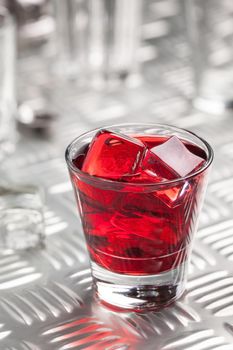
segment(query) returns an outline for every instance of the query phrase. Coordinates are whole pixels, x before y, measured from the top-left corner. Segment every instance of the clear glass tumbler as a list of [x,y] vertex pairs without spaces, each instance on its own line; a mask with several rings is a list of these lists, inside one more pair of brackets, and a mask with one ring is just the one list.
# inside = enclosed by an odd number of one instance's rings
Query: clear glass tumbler
[[181,296],[185,289],[188,265],[194,236],[206,186],[209,168],[213,158],[213,152],[208,143],[191,132],[173,127],[160,125],[125,124],[110,127],[110,131],[130,136],[136,136],[148,144],[155,142],[162,142],[175,135],[185,143],[190,151],[203,158],[204,161],[198,170],[191,172],[189,175],[172,180],[138,183],[109,180],[87,174],[80,169],[88,145],[98,130],[87,132],[76,139],[67,147],[66,158],[81,218],[90,258],[95,291],[99,299],[106,304],[119,308],[138,311],[157,309],[168,305]]
[[6,8],[0,6],[0,160],[2,160],[6,155],[14,150],[15,140],[16,136],[15,129],[16,101],[15,94],[15,72],[16,54],[15,27],[14,22],[12,17]]
[[61,73],[72,77],[97,87],[102,85],[108,81],[121,81],[133,76],[137,76],[139,70],[138,51],[140,43],[140,39],[142,8],[142,0],[53,0],[56,25],[56,43],[58,58],[58,68]]
[[186,19],[188,31],[190,35],[190,40],[192,51],[192,56],[194,69],[195,87],[194,106],[199,109],[210,113],[219,114],[233,108],[233,65],[232,61],[233,55],[232,47],[233,43],[233,16],[231,2],[223,0],[188,0],[183,2],[186,9]]

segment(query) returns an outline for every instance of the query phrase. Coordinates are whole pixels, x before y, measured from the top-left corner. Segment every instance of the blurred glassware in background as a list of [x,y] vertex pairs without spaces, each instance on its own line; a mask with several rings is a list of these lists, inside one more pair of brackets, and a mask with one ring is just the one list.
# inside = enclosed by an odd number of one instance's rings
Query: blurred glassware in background
[[50,132],[52,132],[52,128],[57,118],[57,114],[56,113],[49,104],[43,97],[39,97],[34,99],[24,101],[18,108],[18,124],[24,128],[32,130],[41,134],[49,136]]
[[[44,238],[44,226],[43,201],[41,191],[37,186],[31,185],[27,185],[15,182],[13,178],[17,172],[11,167],[14,162],[12,153],[16,150],[15,146],[16,142],[16,117],[17,111],[16,92],[16,39],[15,20],[10,12],[11,8],[2,6],[0,8],[0,250],[9,249],[25,249],[42,246]],[[5,2],[5,6],[9,5],[9,2]]]
[[33,248],[40,246],[43,246],[44,238],[44,219],[42,194],[40,188],[32,185],[19,185],[5,182],[7,183],[0,184],[0,250],[5,249],[10,249],[19,250]]
[[219,114],[233,108],[233,14],[225,0],[187,0],[185,3],[187,16],[186,17],[188,29],[190,36],[194,69],[195,87],[194,106],[199,109],[210,113]]
[[35,46],[47,41],[54,30],[54,20],[51,15],[49,8],[51,4],[49,0],[8,0],[7,5],[10,10],[14,15],[16,19],[18,27],[18,33],[17,31],[18,38],[19,50],[23,49],[24,50],[31,45],[35,48]]
[[67,76],[73,78],[77,78],[79,82],[97,87],[104,87],[106,82],[111,82],[128,81],[133,84],[139,80],[139,68],[138,51],[140,44],[140,37],[142,10],[142,0],[53,0],[56,23],[56,43],[58,59],[58,63],[57,68],[61,75]]
[[15,68],[16,64],[16,51],[15,28],[15,24],[11,15],[6,8],[0,6],[0,161],[14,150],[16,138],[15,120],[16,114],[15,80],[16,76]]

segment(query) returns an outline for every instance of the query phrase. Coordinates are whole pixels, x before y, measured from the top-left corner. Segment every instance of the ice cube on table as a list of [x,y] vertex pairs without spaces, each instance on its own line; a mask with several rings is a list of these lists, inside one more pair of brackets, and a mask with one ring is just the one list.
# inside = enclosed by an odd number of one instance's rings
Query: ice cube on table
[[157,176],[163,177],[169,180],[178,178],[179,177],[184,177],[194,171],[204,162],[203,158],[196,155],[189,151],[182,141],[176,136],[173,136],[164,143],[149,150],[143,162],[143,167],[151,171],[155,172]]
[[114,133],[108,130],[101,130],[96,135],[91,143],[82,166],[82,170],[90,175],[106,178],[107,179],[120,180],[123,176],[135,174],[145,151],[145,147],[142,142],[134,138],[131,138],[122,134]]
[[9,184],[9,187],[0,187],[0,251],[7,249],[20,250],[39,247],[37,248],[43,247],[45,235],[44,214],[44,207],[41,189],[36,186],[30,185],[21,185]]
[[1,233],[0,240],[0,250],[6,249],[21,250],[38,247],[42,247],[43,242],[44,238],[44,224],[42,214],[38,211],[30,209],[16,208],[18,209],[12,208],[1,211],[0,216],[1,223],[0,224],[0,229]]

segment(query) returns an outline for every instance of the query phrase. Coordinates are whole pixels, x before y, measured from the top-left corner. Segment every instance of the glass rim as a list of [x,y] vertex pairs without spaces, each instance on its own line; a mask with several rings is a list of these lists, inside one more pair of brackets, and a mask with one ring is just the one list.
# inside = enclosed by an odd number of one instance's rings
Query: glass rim
[[[73,140],[67,147],[65,153],[65,158],[69,169],[92,182],[104,184],[115,185],[120,185],[129,186],[133,188],[141,187],[148,188],[152,187],[154,188],[167,186],[182,182],[195,177],[203,172],[208,169],[212,162],[214,156],[214,152],[212,148],[208,142],[201,137],[195,134],[195,133],[184,128],[180,128],[172,125],[160,123],[124,123],[120,124],[114,124],[107,126],[99,127],[85,132],[80,135]],[[87,135],[96,131],[97,132],[102,129],[108,129],[116,127],[127,127],[127,126],[131,127],[135,126],[148,127],[159,127],[168,128],[178,132],[183,131],[195,137],[203,143],[208,150],[207,159],[201,167],[195,171],[183,177],[176,178],[176,179],[157,182],[140,183],[122,182],[114,180],[102,178],[97,176],[89,175],[88,173],[81,171],[78,167],[74,166],[69,156],[72,149],[75,144],[82,138]]]

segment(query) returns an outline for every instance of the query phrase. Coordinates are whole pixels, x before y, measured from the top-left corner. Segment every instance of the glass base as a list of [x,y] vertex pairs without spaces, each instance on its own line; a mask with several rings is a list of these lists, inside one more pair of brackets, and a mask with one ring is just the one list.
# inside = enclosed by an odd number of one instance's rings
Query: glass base
[[114,273],[101,267],[94,263],[92,263],[92,271],[94,282],[94,288],[98,299],[105,304],[111,307],[133,311],[139,311],[158,310],[169,305],[179,298],[184,293],[188,263],[187,261],[175,269],[167,271],[154,275],[142,275],[138,276],[132,275],[126,275]]

